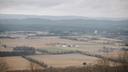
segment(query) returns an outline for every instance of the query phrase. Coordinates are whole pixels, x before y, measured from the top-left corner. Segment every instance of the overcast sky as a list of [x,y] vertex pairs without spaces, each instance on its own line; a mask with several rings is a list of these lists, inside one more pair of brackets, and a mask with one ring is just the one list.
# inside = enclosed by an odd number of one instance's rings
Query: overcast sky
[[119,18],[128,18],[128,0],[0,0],[0,14],[22,14],[39,15],[51,15],[58,16],[73,15],[77,16],[94,17],[102,17]]

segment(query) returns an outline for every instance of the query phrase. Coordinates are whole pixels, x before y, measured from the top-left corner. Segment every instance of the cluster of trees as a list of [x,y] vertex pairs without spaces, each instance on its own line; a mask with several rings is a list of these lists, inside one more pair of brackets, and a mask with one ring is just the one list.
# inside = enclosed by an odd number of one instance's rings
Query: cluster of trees
[[[21,46],[22,47],[17,47],[13,48],[13,51],[0,51],[0,57],[9,56],[19,56],[28,55],[32,55],[36,53],[35,48],[31,47]],[[8,46],[3,46],[6,47]]]
[[125,46],[128,46],[128,43],[125,43]]
[[67,54],[78,53],[78,51],[51,51],[40,49],[35,49],[38,51],[43,53],[44,54],[50,54],[54,55],[59,54]]
[[34,63],[39,65],[40,66],[44,68],[47,68],[49,66],[43,62],[38,61],[30,57],[25,56],[21,56],[24,58],[30,61],[31,62],[30,65],[32,69],[34,64]]
[[6,62],[7,61],[4,61],[1,57],[0,59],[0,72],[7,72],[8,66]]

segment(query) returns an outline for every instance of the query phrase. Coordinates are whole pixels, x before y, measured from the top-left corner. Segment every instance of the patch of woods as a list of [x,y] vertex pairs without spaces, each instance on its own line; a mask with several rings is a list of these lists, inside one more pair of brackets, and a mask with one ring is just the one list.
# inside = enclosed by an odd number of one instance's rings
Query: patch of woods
[[[11,56],[17,56],[30,55],[34,55],[36,51],[35,52],[35,48],[31,47],[23,46],[19,46],[21,47],[15,47],[14,46],[13,51],[0,51],[0,57]],[[6,45],[4,45],[4,48],[6,48]]]
[[125,43],[125,46],[128,46],[128,43]]

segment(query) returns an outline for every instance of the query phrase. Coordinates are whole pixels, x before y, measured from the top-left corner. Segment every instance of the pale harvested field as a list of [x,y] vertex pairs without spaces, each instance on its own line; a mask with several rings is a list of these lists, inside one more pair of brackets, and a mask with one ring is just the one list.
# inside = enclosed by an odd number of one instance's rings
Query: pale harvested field
[[[1,39],[2,42],[0,43],[5,44],[9,47],[12,48],[12,47],[21,46],[28,46],[38,48],[53,48],[57,47],[57,45],[56,47],[57,43],[64,44],[62,43],[70,45],[72,44],[73,45],[79,45],[79,48],[72,47],[75,49],[81,50],[84,51],[82,50],[89,51],[95,51],[99,49],[102,49],[103,47],[118,48],[123,47],[125,46],[121,46],[120,43],[118,43],[119,40],[112,39],[106,38],[102,38],[98,40],[90,40],[86,42],[86,41],[84,42],[80,41],[76,41],[65,39],[61,39],[57,37],[40,37],[42,38],[28,39],[21,38],[15,39]],[[62,48],[61,46],[58,48]],[[67,46],[66,48],[68,48]],[[70,46],[69,48],[71,48]]]
[[30,57],[41,62],[43,62],[49,65],[50,66],[56,67],[60,67],[75,66],[84,66],[82,65],[84,61],[85,62],[88,64],[95,64],[98,59],[99,58],[87,56],[79,54],[64,54],[62,55],[42,55],[28,56]]
[[9,69],[7,70],[18,70],[29,69],[29,66],[30,62],[26,60],[19,56],[15,56],[13,57],[1,57],[2,61],[3,59],[5,63],[6,62],[8,66]]
[[[45,62],[43,63],[48,64],[48,66],[58,67],[62,67],[75,66],[84,66],[82,65],[84,61],[85,62],[90,65],[90,64],[94,64],[98,61],[96,60],[100,60],[98,58],[94,57],[87,56],[78,54],[66,54],[62,55],[40,55],[28,56],[31,57],[36,60],[41,62]],[[4,62],[6,62],[9,68],[8,70],[19,70],[30,69],[30,62],[27,60],[19,56],[15,56],[13,57],[1,57],[0,59],[4,60]],[[40,66],[36,65],[37,68],[41,68]]]

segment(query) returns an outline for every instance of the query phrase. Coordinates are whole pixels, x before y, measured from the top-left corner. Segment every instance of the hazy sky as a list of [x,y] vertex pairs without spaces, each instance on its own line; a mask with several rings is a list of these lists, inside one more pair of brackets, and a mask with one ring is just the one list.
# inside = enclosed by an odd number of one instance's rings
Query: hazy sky
[[103,17],[120,18],[128,18],[128,0],[0,0],[0,13],[3,14],[23,14],[46,15],[52,15],[57,16],[72,15],[78,16],[93,17]]

